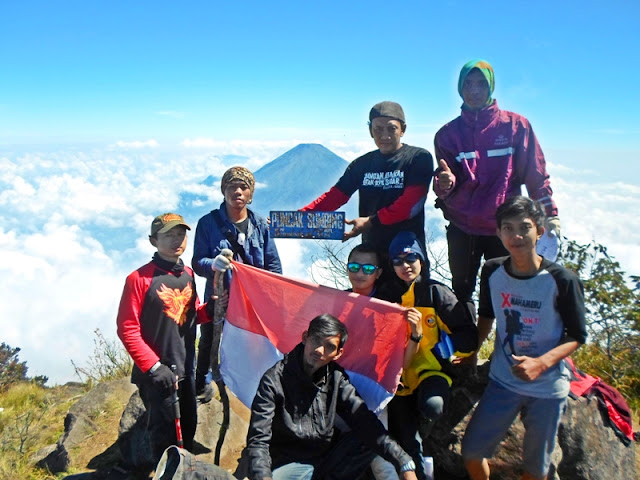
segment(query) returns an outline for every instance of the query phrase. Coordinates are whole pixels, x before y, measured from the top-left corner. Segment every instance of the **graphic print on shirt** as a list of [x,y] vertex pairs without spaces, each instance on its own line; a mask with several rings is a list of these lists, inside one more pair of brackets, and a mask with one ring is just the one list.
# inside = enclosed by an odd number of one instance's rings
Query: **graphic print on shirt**
[[384,190],[395,188],[401,189],[404,188],[404,171],[398,170],[398,169],[391,172],[366,172],[363,177],[362,184],[363,187],[370,187],[381,188]]
[[172,318],[177,325],[181,326],[185,323],[188,310],[191,300],[193,292],[192,288],[190,284],[186,285],[182,291],[178,289],[171,289],[162,284],[159,290],[157,290],[158,297],[164,302],[164,312],[168,317]]
[[534,339],[537,326],[540,322],[540,311],[542,307],[542,301],[526,299],[520,296],[516,296],[509,293],[501,292],[503,313],[505,322],[505,328],[504,339],[502,343],[502,347],[507,358],[512,361],[511,355],[531,355],[538,348]]
[[515,336],[522,333],[523,326],[519,319],[521,315],[519,311],[515,310],[504,309],[504,313],[506,321],[506,334],[502,346],[504,350],[507,343],[510,348],[510,352],[505,350],[506,356],[510,359],[510,354],[517,355],[515,344]]

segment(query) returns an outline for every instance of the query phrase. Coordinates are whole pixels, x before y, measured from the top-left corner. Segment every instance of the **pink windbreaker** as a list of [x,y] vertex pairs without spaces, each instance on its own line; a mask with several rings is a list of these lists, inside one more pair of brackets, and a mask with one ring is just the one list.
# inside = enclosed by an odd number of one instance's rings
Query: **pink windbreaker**
[[558,210],[552,198],[552,193],[543,152],[527,119],[519,114],[499,109],[495,99],[492,104],[478,111],[462,110],[461,115],[441,128],[434,137],[436,160],[444,159],[456,177],[453,186],[448,190],[442,190],[435,181],[433,187],[438,199],[437,204],[443,209],[445,217],[466,233],[474,235],[496,235],[495,211],[507,198],[521,194],[521,186],[526,185],[529,197],[542,202],[548,216],[558,216]]

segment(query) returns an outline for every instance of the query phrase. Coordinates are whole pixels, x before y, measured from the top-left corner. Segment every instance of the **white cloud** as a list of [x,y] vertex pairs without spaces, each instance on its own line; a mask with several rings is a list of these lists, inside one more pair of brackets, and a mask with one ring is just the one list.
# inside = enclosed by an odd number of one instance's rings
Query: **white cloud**
[[162,116],[166,116],[178,119],[184,118],[184,113],[176,111],[166,110],[168,111],[162,111],[156,112],[156,114]]
[[327,145],[329,149],[344,159],[349,162],[368,152],[374,150],[375,146],[372,141],[362,141],[348,144],[341,141],[330,141]]
[[114,331],[115,311],[117,304],[112,301],[119,296],[124,282],[124,274],[105,253],[99,242],[78,226],[46,225],[43,231],[32,235],[22,235],[15,232],[0,232],[0,249],[5,257],[12,260],[0,264],[0,275],[7,280],[2,283],[3,300],[0,304],[2,341],[21,348],[20,358],[27,361],[30,375],[48,375],[55,381],[67,381],[72,379],[71,359],[84,363],[92,349],[93,329],[99,328],[108,335]]
[[613,255],[628,274],[640,275],[640,217],[637,213],[637,207],[640,203],[640,186],[619,182],[595,183],[600,179],[596,176],[587,181],[576,181],[577,174],[567,177],[561,175],[555,177],[554,194],[559,209],[562,226],[562,235],[583,244],[594,241],[607,247],[609,254]]
[[225,160],[225,168],[218,174],[221,175],[229,167],[243,163],[241,164],[254,172],[267,163],[271,161],[292,148],[301,143],[311,143],[296,140],[276,141],[268,141],[246,140],[242,139],[226,141],[209,138],[197,138],[191,139],[187,138],[181,142],[181,146],[190,150],[205,152],[209,152],[216,157],[237,156],[246,158],[242,160],[234,159],[229,159]]
[[294,239],[276,238],[275,242],[281,262],[283,271],[287,276],[300,279],[308,279],[308,263],[305,258],[309,253],[308,245],[308,241]]
[[159,146],[158,142],[153,139],[143,141],[120,141],[116,142],[116,146],[123,148],[131,149],[150,148],[155,148]]
[[[150,222],[156,214],[182,208],[183,193],[196,195],[194,202],[205,211],[218,205],[222,198],[218,186],[208,187],[200,183],[209,175],[219,176],[230,166],[226,154],[247,157],[245,165],[253,171],[296,145],[296,141],[262,142],[247,140],[225,141],[193,139],[170,151],[166,148],[107,147],[79,152],[75,150],[43,151],[0,155],[0,251],[7,260],[1,266],[0,340],[22,349],[20,358],[27,361],[31,375],[43,374],[58,382],[72,379],[71,358],[82,364],[93,349],[94,330],[99,327],[110,339],[115,337],[115,318],[125,276],[151,259],[153,249],[147,239]],[[640,187],[627,181],[613,182],[594,169],[577,171],[564,161],[549,163],[554,191],[563,226],[563,235],[583,243],[594,240],[605,245],[629,274],[640,274],[640,217],[636,212],[640,199]],[[317,255],[313,242],[289,239],[276,239],[285,274],[296,278],[311,279],[321,280],[320,272],[325,265]],[[446,272],[445,222],[441,211],[433,209],[433,192],[427,201],[426,217],[433,234],[430,255],[432,262],[438,257]],[[335,142],[325,145],[348,161],[372,149],[374,145],[369,140],[355,143]],[[186,218],[193,228],[183,260],[190,263],[197,218]],[[201,296],[204,289],[202,280],[198,278],[198,290]]]

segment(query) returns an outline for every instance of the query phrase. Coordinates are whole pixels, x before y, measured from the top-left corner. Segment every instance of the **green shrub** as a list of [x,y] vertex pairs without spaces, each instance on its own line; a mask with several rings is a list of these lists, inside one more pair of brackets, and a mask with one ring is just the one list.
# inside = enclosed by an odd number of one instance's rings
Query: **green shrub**
[[32,379],[27,377],[28,368],[25,362],[19,362],[18,355],[20,348],[14,348],[3,342],[0,345],[0,392],[5,390],[11,385],[15,383],[27,380],[31,380],[40,385],[44,385],[48,379],[46,376],[37,376]]
[[584,285],[587,329],[589,334],[588,343],[582,347],[572,356],[578,368],[592,375],[597,376],[617,389],[626,398],[633,410],[637,413],[640,408],[640,277],[627,275],[621,268],[619,263],[608,254],[606,247],[596,243],[581,245],[569,240],[562,248],[560,260],[566,267],[578,274]]
[[96,336],[94,340],[94,350],[92,355],[88,360],[86,366],[81,367],[71,360],[76,374],[83,383],[93,384],[126,377],[131,374],[133,363],[128,353],[119,340],[108,340],[98,328],[94,332]]
[[71,398],[65,387],[45,388],[35,383],[26,381],[13,384],[0,394],[0,405],[3,409],[0,413],[0,478],[4,480],[40,480],[56,478],[47,472],[33,467],[30,461],[31,456],[40,449],[57,441],[64,429],[64,418],[69,408],[78,398]]

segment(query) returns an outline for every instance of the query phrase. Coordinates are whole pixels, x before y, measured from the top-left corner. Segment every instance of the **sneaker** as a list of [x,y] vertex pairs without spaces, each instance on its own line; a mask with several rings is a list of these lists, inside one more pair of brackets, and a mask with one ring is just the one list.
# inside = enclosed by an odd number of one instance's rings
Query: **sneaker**
[[211,383],[206,383],[202,389],[196,391],[197,399],[199,403],[204,404],[210,402],[213,398],[214,394],[214,390]]

